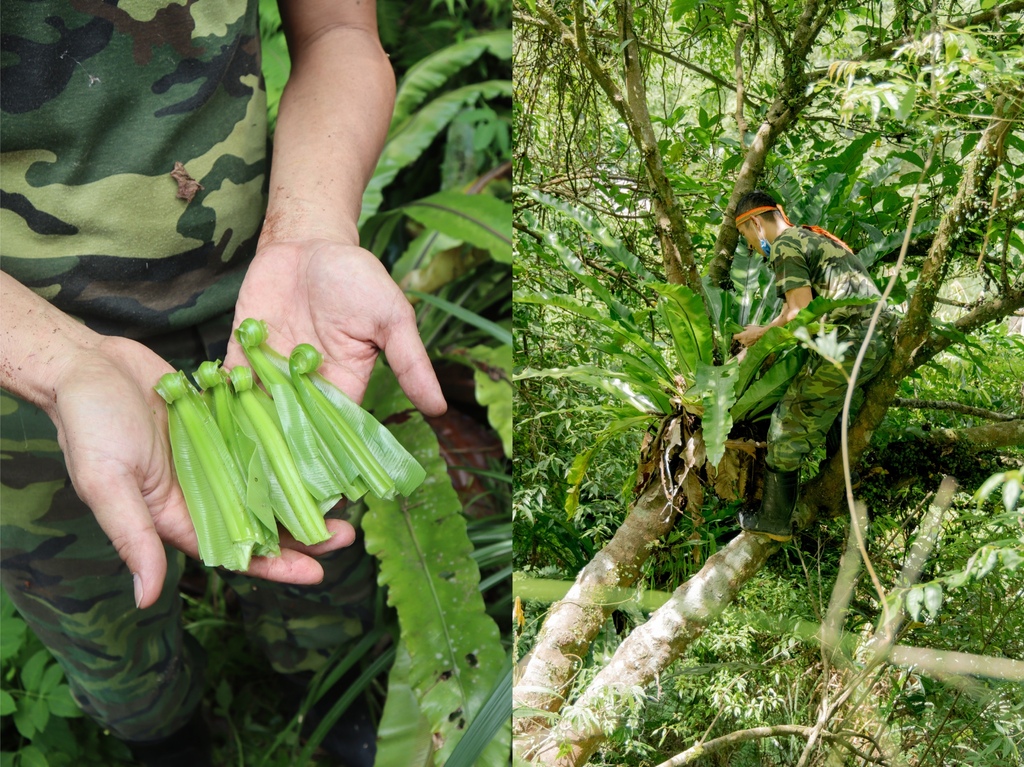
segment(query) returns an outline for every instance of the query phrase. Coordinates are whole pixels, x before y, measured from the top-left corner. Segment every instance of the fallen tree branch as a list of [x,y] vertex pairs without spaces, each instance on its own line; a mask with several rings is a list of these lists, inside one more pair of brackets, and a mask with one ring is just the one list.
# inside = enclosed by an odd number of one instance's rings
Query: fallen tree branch
[[894,407],[913,409],[924,409],[950,411],[994,421],[1013,421],[1019,419],[1020,415],[1007,414],[950,401],[925,400],[914,398],[895,398],[892,403]]
[[[708,756],[729,746],[748,741],[784,736],[794,736],[808,739],[815,728],[799,725],[775,725],[777,726],[760,727],[737,731],[694,746],[661,763],[656,767],[680,767],[693,763],[699,759]],[[842,735],[824,731],[819,734],[824,740],[842,745],[862,759],[872,763],[881,764],[885,761],[864,753],[855,748]],[[856,735],[869,741],[868,736]]]
[[[765,537],[744,532],[707,560],[700,572],[676,589],[669,601],[653,613],[648,621],[634,629],[620,646],[611,660],[572,706],[572,710],[594,712],[613,704],[619,692],[648,685],[716,619],[744,585],[781,545]],[[589,715],[577,717],[566,711],[559,723],[541,743],[530,743],[530,749],[520,751],[527,759],[560,767],[578,767],[586,762],[607,736],[598,720],[602,717]],[[519,752],[523,745],[517,739],[516,747]]]
[[930,430],[923,436],[898,443],[909,445],[922,442],[941,447],[960,445],[964,445],[974,450],[986,450],[1004,447],[1024,446],[1024,420],[1018,419],[1006,422],[958,429],[939,428]]

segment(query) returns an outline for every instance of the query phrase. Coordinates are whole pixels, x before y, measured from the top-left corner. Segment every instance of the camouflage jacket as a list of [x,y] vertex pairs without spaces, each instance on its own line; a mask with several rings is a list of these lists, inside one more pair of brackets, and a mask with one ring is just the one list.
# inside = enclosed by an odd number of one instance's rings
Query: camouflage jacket
[[244,270],[253,253],[265,207],[266,147],[266,98],[261,77],[257,0],[3,0],[0,81],[0,190],[0,253],[3,270],[60,308],[103,333],[143,337],[199,323],[232,308]]
[[[859,298],[880,298],[880,292],[857,256],[827,237],[800,227],[791,227],[780,233],[771,246],[770,263],[775,272],[777,293],[782,299],[788,291],[801,287],[811,287],[814,297],[820,296],[832,299]],[[850,328],[857,328],[870,317],[874,307],[869,305],[834,309],[829,315],[830,321]]]

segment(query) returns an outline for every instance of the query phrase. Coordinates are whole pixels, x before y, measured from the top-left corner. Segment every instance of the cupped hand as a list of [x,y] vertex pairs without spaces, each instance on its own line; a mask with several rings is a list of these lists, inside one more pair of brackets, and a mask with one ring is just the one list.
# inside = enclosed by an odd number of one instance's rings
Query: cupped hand
[[[324,354],[321,373],[357,402],[362,401],[378,352],[383,350],[401,386],[414,405],[426,415],[441,415],[447,408],[430,361],[421,341],[411,305],[376,256],[360,247],[322,239],[278,242],[260,247],[243,281],[235,311],[235,327],[250,316],[268,322],[270,345],[285,355],[298,343],[310,343]],[[225,363],[227,367],[246,363],[237,341],[232,337]]]
[[[55,386],[56,400],[51,413],[75,490],[91,510],[134,577],[136,602],[140,609],[154,604],[162,589],[167,565],[162,541],[198,559],[197,540],[182,494],[174,475],[168,438],[165,404],[152,388],[163,374],[173,369],[162,359],[141,344],[122,338],[105,338],[92,350],[69,361]],[[311,548],[283,539],[280,558],[254,558],[248,573],[265,579],[298,584],[317,584],[323,577],[322,567],[310,556],[351,544],[355,533],[349,524],[334,519],[327,524],[334,535],[330,541]]]

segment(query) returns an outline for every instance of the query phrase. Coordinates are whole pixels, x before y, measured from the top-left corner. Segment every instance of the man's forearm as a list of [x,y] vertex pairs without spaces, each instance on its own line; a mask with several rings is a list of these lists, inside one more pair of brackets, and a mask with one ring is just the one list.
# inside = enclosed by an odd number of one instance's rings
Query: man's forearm
[[780,312],[769,324],[766,329],[773,327],[780,327],[785,325],[793,319],[800,312],[799,308],[792,307],[787,301],[783,306]]
[[50,412],[55,404],[57,388],[64,369],[82,352],[95,348],[103,338],[28,289],[8,274],[0,272],[0,324],[3,340],[0,352],[0,387]]
[[389,126],[394,103],[395,85],[392,67],[379,42],[371,15],[342,24],[326,21],[320,27],[309,22],[310,5],[298,3],[291,9],[283,8],[293,63],[292,73],[282,99],[276,130],[267,218],[260,244],[300,239],[323,238],[357,245],[358,239],[357,225],[363,191],[375,168]]

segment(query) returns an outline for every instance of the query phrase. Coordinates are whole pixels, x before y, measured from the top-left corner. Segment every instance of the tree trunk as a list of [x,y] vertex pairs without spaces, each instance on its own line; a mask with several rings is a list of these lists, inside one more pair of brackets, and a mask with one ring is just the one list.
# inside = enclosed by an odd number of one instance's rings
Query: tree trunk
[[[629,587],[634,583],[650,551],[650,545],[665,535],[675,522],[675,509],[666,497],[662,483],[654,480],[636,501],[625,519],[610,541],[579,574],[573,586],[564,599],[552,606],[513,690],[514,707],[557,712],[564,701],[564,696],[578,667],[579,660],[587,654],[590,643],[616,606],[603,596],[608,587]],[[534,716],[515,719],[516,751],[523,751],[544,736],[545,717]]]
[[[623,642],[608,665],[601,671],[577,702],[565,712],[559,724],[535,751],[522,753],[535,762],[562,767],[576,767],[585,763],[606,738],[599,721],[619,716],[615,709],[617,697],[632,687],[649,685],[716,619],[744,585],[780,546],[765,537],[742,532],[723,549],[708,559],[701,571],[677,589],[668,602],[652,614],[648,621],[635,629]],[[572,745],[569,753],[559,758],[558,753],[562,742]],[[584,710],[597,716],[573,717],[573,711]]]

